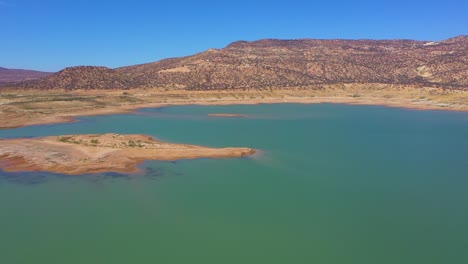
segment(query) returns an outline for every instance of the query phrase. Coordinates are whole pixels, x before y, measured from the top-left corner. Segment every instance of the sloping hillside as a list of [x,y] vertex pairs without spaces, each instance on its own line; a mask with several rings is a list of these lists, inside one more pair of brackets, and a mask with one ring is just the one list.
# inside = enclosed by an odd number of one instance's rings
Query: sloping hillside
[[352,83],[361,84],[387,84],[437,87],[459,89],[468,89],[468,36],[461,36],[439,42],[404,40],[313,40],[309,39],[289,40],[266,39],[252,42],[242,41],[235,42],[222,49],[212,49],[192,56],[168,59],[152,63],[113,69],[101,67],[80,67],[70,68],[40,80],[28,81],[15,84],[15,87],[42,89],[64,88],[69,89],[98,89],[160,87],[175,89],[202,90],[245,89],[268,89],[297,87],[319,89],[324,85]]
[[0,83],[13,82],[17,82],[21,81],[37,79],[51,75],[53,73],[28,70],[18,69],[9,69],[1,67],[0,68]]

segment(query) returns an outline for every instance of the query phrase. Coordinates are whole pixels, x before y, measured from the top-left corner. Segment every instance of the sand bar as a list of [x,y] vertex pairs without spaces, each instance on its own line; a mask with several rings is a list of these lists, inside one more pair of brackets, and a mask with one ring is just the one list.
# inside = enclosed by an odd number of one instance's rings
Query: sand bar
[[221,113],[211,113],[213,114],[208,114],[208,116],[219,117],[247,117],[247,115],[243,114],[237,114]]

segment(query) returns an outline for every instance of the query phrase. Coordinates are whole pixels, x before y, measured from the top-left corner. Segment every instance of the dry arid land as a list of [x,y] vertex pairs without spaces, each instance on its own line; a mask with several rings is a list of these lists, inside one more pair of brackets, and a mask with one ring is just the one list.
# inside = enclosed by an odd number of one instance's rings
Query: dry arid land
[[211,148],[193,145],[168,143],[159,141],[151,137],[143,135],[132,135],[105,134],[101,135],[69,135],[27,139],[0,139],[0,168],[8,172],[27,171],[46,171],[71,175],[107,172],[131,173],[138,171],[138,165],[146,160],[169,160],[203,158],[227,158],[248,156],[254,154],[255,150],[248,148]]
[[[132,112],[140,108],[195,104],[202,105],[254,104],[271,103],[338,103],[364,105],[379,105],[424,110],[439,110],[468,111],[468,90],[453,90],[437,88],[423,88],[407,86],[384,85],[380,84],[374,85],[346,85],[332,86],[322,90],[293,89],[283,90],[237,90],[215,91],[197,91],[153,89],[115,90],[76,91],[68,92],[64,90],[44,91],[25,91],[5,90],[0,92],[0,129],[5,129],[25,126],[68,122],[72,122],[79,116],[112,114]],[[230,114],[228,113],[212,113],[216,114]]]

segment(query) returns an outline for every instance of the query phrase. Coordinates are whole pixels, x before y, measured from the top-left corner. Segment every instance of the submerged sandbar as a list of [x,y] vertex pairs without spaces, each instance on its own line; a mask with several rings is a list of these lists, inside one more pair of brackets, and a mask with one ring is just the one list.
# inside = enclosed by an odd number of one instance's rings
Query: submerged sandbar
[[255,149],[247,148],[213,148],[193,145],[162,142],[145,135],[94,134],[92,135],[74,135],[54,136],[39,138],[11,139],[0,139],[0,168],[8,172],[27,171],[44,171],[72,175],[109,172],[131,173],[139,170],[138,165],[146,160],[170,160],[204,158],[226,158],[247,156],[255,153]]
[[213,114],[208,114],[208,116],[219,117],[247,117],[247,115],[243,114],[238,114],[222,113],[211,113]]

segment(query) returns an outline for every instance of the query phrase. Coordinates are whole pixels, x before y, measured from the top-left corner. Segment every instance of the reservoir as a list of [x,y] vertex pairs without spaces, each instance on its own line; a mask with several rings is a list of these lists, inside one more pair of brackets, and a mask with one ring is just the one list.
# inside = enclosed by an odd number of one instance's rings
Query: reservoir
[[[374,106],[359,106],[328,104],[271,104],[267,105],[201,106],[179,106],[141,110],[133,114],[83,117],[74,123],[35,126],[0,131],[0,137],[7,138],[96,133],[147,134],[163,141],[218,147],[247,147],[259,150],[255,156],[229,159],[204,159],[169,161],[148,161],[141,165],[141,172],[129,175],[113,173],[73,176],[68,176],[43,172],[7,173],[0,170],[0,263],[72,264],[91,263],[202,263],[207,264],[272,263],[344,263],[349,264],[378,263],[391,264],[468,263],[468,113],[443,111],[421,111]],[[222,113],[242,116],[209,116]]]

